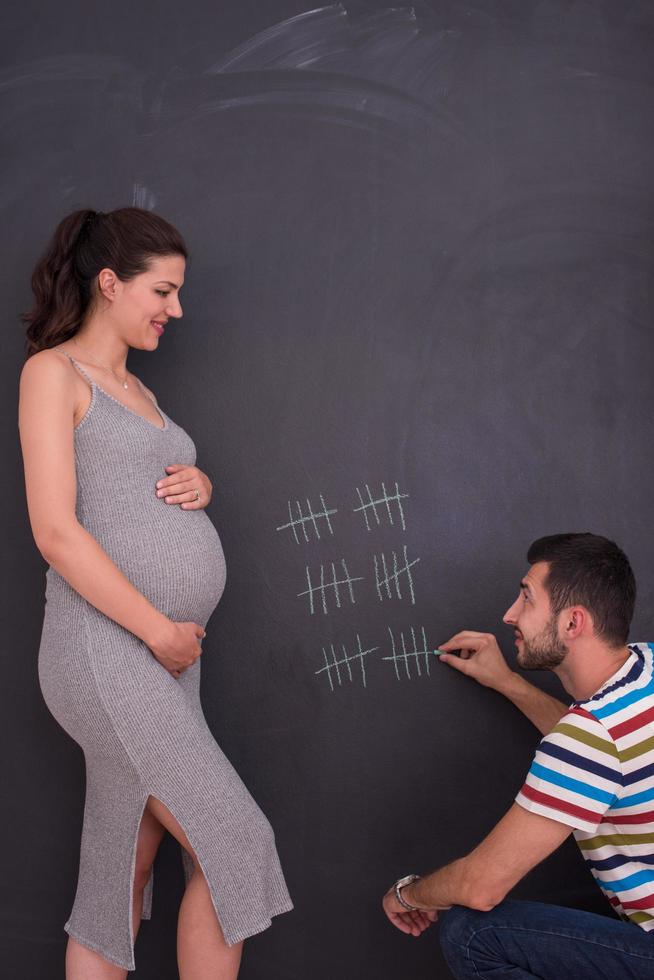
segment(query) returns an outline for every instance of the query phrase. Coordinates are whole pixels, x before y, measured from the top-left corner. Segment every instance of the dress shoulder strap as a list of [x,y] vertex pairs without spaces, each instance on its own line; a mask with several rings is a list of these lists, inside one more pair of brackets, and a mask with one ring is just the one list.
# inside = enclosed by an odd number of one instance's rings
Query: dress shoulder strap
[[96,387],[96,384],[92,378],[88,374],[84,369],[66,350],[57,347],[53,349],[66,356],[80,373],[85,377],[92,387]]
[[146,389],[138,377],[134,376],[135,377],[140,389],[145,396],[151,401],[153,405],[158,408],[158,404],[151,394]]

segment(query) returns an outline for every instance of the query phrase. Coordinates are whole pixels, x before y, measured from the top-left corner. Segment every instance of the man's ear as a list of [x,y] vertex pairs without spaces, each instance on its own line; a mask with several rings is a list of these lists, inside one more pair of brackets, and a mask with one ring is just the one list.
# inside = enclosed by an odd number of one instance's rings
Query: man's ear
[[579,606],[573,606],[563,611],[561,615],[566,640],[576,639],[583,633],[589,629],[592,633],[593,625],[592,618],[589,612],[585,607]]

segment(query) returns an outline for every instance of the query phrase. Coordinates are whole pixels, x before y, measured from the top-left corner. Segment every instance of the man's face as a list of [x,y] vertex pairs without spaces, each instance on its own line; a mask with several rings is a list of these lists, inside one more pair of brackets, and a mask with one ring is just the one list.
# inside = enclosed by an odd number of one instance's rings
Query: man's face
[[540,562],[531,566],[521,582],[519,596],[503,617],[504,622],[514,627],[518,652],[516,661],[523,669],[552,669],[561,664],[568,652],[568,647],[559,639],[558,624],[559,617],[552,613],[549,596],[544,584],[548,569],[547,562]]

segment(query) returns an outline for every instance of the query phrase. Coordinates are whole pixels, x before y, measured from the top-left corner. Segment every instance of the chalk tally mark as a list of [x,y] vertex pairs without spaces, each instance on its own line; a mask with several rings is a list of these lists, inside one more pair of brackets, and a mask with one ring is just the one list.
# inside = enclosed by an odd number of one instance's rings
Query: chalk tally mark
[[323,521],[330,535],[334,534],[330,519],[331,515],[336,514],[338,509],[328,509],[322,494],[320,494],[320,501],[322,509],[314,512],[310,500],[306,498],[306,515],[303,511],[303,507],[299,500],[295,500],[293,508],[293,502],[289,500],[288,505],[289,521],[275,529],[281,531],[291,528],[296,542],[300,543],[298,528],[303,535],[305,543],[310,541],[307,527],[312,528],[316,538],[320,540],[320,532],[319,521]]
[[[411,603],[415,605],[415,596],[411,568],[419,562],[420,558],[413,559],[410,563],[407,556],[407,546],[403,545],[402,559],[398,558],[397,552],[392,551],[392,561],[383,553],[373,555],[374,561],[375,575],[377,594],[380,601],[393,598],[393,591],[398,599],[402,599],[402,584],[408,587]],[[400,577],[404,577],[403,582]]]
[[406,530],[406,526],[402,500],[408,498],[409,494],[400,492],[399,485],[395,481],[395,492],[390,494],[386,490],[385,484],[381,482],[382,495],[375,499],[368,484],[364,485],[366,500],[360,488],[356,486],[356,490],[361,506],[353,508],[355,513],[362,512],[367,530],[372,531],[371,521],[375,522],[378,527],[381,523],[380,512],[386,515],[390,525],[394,527],[393,510],[400,522],[402,530]]
[[136,181],[133,185],[133,195],[132,202],[134,206],[139,207],[143,209],[150,210],[154,209],[157,203],[155,194],[146,186]]
[[405,637],[405,633],[401,631],[397,643],[390,626],[388,630],[391,639],[392,655],[381,658],[393,663],[397,681],[401,680],[404,674],[408,680],[412,679],[411,663],[418,677],[423,676],[423,669],[427,676],[430,676],[430,664],[433,657],[437,658],[438,654],[428,645],[424,627],[420,627],[418,638],[414,627],[410,627],[410,643]]
[[[315,614],[317,603],[315,597],[318,594],[322,607],[323,614],[328,614],[327,595],[330,591],[337,608],[341,608],[341,593],[344,592],[349,598],[351,603],[355,605],[353,582],[363,581],[363,577],[351,577],[344,559],[340,559],[343,572],[343,578],[338,579],[335,562],[320,565],[320,579],[319,584],[313,584],[310,569],[306,565],[306,573],[308,589],[298,594],[298,597],[308,596],[311,615]],[[331,575],[327,570],[331,565]]]
[[329,682],[331,691],[335,692],[335,685],[341,686],[345,675],[352,684],[354,678],[352,666],[358,663],[360,670],[360,677],[362,684],[366,688],[366,680],[365,657],[379,649],[375,647],[364,650],[358,632],[356,636],[357,652],[350,656],[345,645],[341,644],[342,658],[336,651],[334,644],[330,644],[329,648],[322,647],[324,666],[315,671],[316,676],[326,672]]

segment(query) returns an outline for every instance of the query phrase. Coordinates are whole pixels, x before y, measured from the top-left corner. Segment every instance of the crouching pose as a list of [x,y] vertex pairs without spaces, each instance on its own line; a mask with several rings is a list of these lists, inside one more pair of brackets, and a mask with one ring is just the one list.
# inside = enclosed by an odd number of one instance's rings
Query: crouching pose
[[[553,669],[573,700],[569,707],[536,688],[508,667],[493,635],[463,630],[441,646],[443,662],[509,698],[544,733],[524,783],[507,813],[474,851],[427,876],[407,875],[394,884],[382,899],[387,917],[402,932],[417,936],[438,919],[443,955],[457,980],[488,978],[495,980],[560,980],[596,977],[647,980],[654,978],[654,688],[652,643],[627,643],[635,598],[635,580],[627,557],[615,543],[591,533],[546,536],[532,543],[527,556],[530,566],[520,583],[519,595],[503,619],[514,629],[518,664],[525,669]],[[556,849],[573,832],[593,875],[616,913],[616,918],[535,902],[505,900],[505,896],[530,870]]]

